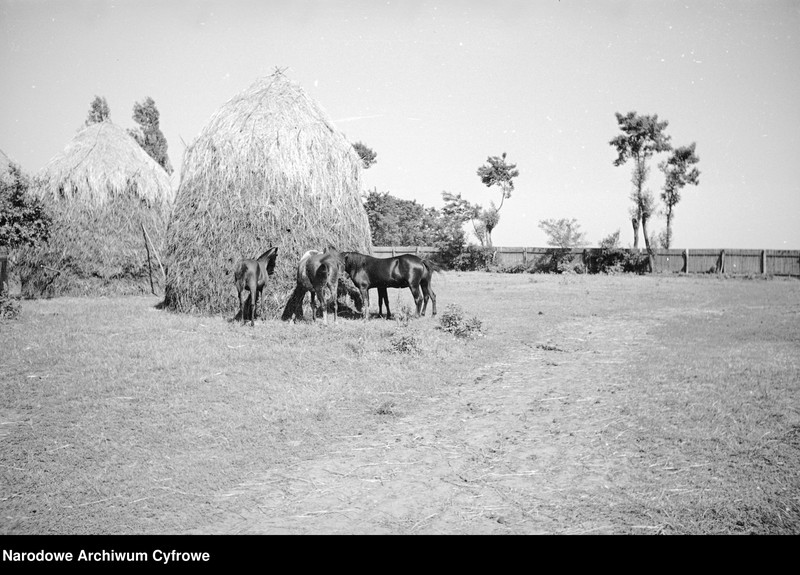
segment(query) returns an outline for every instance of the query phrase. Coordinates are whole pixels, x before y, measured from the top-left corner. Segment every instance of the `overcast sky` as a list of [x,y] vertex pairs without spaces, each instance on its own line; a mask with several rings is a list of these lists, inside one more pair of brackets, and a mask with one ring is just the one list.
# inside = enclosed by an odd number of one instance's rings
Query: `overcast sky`
[[[615,152],[607,142],[619,133],[614,112],[652,114],[667,122],[674,146],[697,142],[701,185],[685,189],[674,223],[674,248],[800,249],[800,0],[635,0],[414,1],[410,0],[247,1],[131,0],[111,1],[0,0],[0,149],[32,174],[62,149],[83,124],[95,94],[107,98],[114,123],[133,128],[132,105],[148,96],[155,100],[178,182],[185,147],[198,135],[214,112],[229,99],[280,66],[316,100],[351,142],[361,141],[377,152],[377,164],[364,172],[364,187],[441,208],[443,190],[485,205],[500,199],[499,190],[483,187],[475,171],[491,156],[505,152],[520,171],[512,197],[503,205],[493,241],[500,246],[544,246],[545,236],[538,226],[540,219],[576,218],[592,246],[619,228],[623,246],[634,241],[628,215],[632,165],[614,167]],[[654,161],[648,186],[658,195],[663,181]],[[660,217],[652,228],[662,230],[665,221]]]

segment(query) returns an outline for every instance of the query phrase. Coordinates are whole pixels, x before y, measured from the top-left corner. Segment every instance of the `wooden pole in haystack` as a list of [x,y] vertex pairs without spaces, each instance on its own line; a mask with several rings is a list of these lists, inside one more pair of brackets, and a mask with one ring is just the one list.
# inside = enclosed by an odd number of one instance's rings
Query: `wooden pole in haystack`
[[152,295],[156,295],[153,282],[152,275],[152,268],[151,264],[150,253],[146,232],[143,224],[140,224],[143,232],[143,236],[147,255],[147,259],[149,274],[149,278]]
[[141,224],[143,231],[145,235],[146,241],[149,241],[151,247],[154,255],[156,259],[162,273],[162,282],[166,282],[166,273],[154,244],[153,243],[143,224]]

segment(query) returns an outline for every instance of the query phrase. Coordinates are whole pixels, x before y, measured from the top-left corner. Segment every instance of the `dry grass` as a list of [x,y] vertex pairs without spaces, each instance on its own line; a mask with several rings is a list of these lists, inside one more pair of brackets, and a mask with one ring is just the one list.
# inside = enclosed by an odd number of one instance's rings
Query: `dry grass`
[[278,317],[295,284],[296,266],[307,249],[322,250],[329,246],[368,253],[371,244],[369,223],[361,202],[361,161],[351,144],[334,128],[323,109],[298,86],[280,72],[259,80],[221,107],[194,143],[186,150],[175,208],[168,230],[166,305],[171,309],[185,312],[226,313],[234,308],[230,292],[233,265],[241,258],[253,258],[276,245],[278,249],[275,274],[264,292],[271,317]]
[[336,326],[265,321],[250,329],[220,317],[183,316],[156,310],[156,297],[70,299],[24,302],[21,319],[0,323],[2,418],[0,452],[3,533],[371,532],[376,533],[795,533],[800,532],[800,361],[800,281],[756,281],[677,277],[508,276],[477,274],[442,274],[434,287],[443,307],[451,301],[484,322],[481,339],[455,338],[429,319],[410,320],[401,313],[411,300],[406,290],[389,292],[396,321],[339,320]]

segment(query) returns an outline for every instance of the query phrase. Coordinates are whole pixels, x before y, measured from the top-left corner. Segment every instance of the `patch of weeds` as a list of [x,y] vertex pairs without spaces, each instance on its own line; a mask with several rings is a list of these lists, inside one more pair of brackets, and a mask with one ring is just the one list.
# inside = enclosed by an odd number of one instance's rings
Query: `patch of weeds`
[[376,415],[394,416],[398,416],[399,413],[395,404],[393,400],[387,400],[380,405],[375,411]]
[[393,314],[393,319],[397,322],[403,327],[407,327],[414,316],[415,312],[411,307],[406,304],[400,305],[400,311]]
[[461,338],[469,338],[482,336],[482,321],[474,316],[465,319],[463,309],[456,304],[449,304],[440,317],[438,328],[455,336]]
[[19,302],[9,297],[2,295],[4,296],[0,296],[0,320],[14,320],[19,318],[21,310],[21,306]]
[[402,333],[392,337],[390,340],[390,352],[402,354],[419,354],[421,350],[417,337],[412,333]]

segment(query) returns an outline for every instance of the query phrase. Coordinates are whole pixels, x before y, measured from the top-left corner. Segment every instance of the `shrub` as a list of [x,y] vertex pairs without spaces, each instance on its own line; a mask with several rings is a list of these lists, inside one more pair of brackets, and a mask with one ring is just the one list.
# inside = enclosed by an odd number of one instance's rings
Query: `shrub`
[[494,250],[487,247],[472,245],[467,245],[457,257],[453,258],[452,263],[453,269],[460,271],[468,271],[487,270],[492,263],[494,256]]
[[482,322],[475,316],[465,319],[463,310],[457,304],[449,304],[441,315],[439,320],[440,324],[438,328],[455,336],[461,338],[468,338],[482,336]]
[[390,340],[390,349],[393,353],[406,354],[419,354],[421,351],[417,337],[413,334],[409,333],[403,333],[393,336]]
[[0,295],[0,320],[13,320],[19,317],[21,309],[19,302],[11,298],[4,295]]

